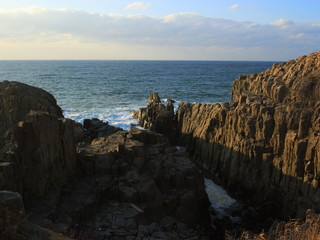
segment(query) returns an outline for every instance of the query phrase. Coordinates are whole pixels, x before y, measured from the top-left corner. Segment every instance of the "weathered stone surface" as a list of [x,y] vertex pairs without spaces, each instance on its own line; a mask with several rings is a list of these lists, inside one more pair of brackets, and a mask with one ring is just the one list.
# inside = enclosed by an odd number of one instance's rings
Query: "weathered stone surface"
[[16,192],[4,191],[0,191],[0,239],[4,240],[17,239],[26,239],[26,231],[24,218],[25,214],[25,211],[21,195]]
[[123,129],[119,128],[109,125],[108,122],[104,122],[98,119],[94,118],[95,119],[85,119],[84,122],[83,127],[85,130],[85,136],[82,137],[85,138],[85,137],[90,141],[98,137],[107,137],[118,131],[122,130]]
[[20,192],[27,206],[32,205],[36,199],[42,196],[53,189],[59,189],[63,184],[67,182],[68,176],[72,175],[75,170],[75,142],[73,121],[63,118],[62,112],[56,101],[52,95],[43,90],[20,83],[7,81],[0,83],[0,133],[1,137],[0,146],[0,189]]
[[174,141],[176,137],[176,129],[172,127],[175,126],[174,121],[174,109],[173,105],[174,101],[172,99],[168,99],[166,105],[161,102],[159,97],[157,93],[151,93],[148,98],[148,107],[139,109],[134,115],[137,119],[139,123],[143,128],[155,131],[163,134],[168,137],[170,141]]
[[[84,232],[97,239],[111,238],[116,239],[135,238],[139,235],[141,239],[151,237],[155,239],[167,238],[178,239],[182,236],[199,237],[203,235],[201,226],[209,226],[208,199],[204,189],[203,179],[188,155],[178,152],[175,148],[170,146],[167,138],[160,134],[133,128],[129,132],[111,126],[97,119],[84,120],[84,127],[64,117],[53,96],[40,89],[14,82],[0,83],[0,133],[2,137],[0,144],[0,189],[16,191],[22,194],[0,191],[0,208],[11,207],[23,211],[22,198],[26,207],[28,221],[59,232],[68,233],[77,237]],[[173,104],[170,100],[164,109],[173,116]],[[160,104],[160,98],[155,94],[150,99],[151,104]],[[161,113],[158,126],[164,126],[167,117]],[[190,227],[183,230],[173,227],[172,222]]]
[[[303,217],[305,210],[309,208],[320,210],[320,193],[318,186],[320,163],[319,139],[320,125],[320,51],[285,63],[275,65],[262,73],[242,76],[233,82],[232,99],[230,103],[220,104],[181,103],[175,117],[176,124],[172,128],[178,130],[178,145],[184,145],[196,157],[203,167],[210,171],[215,178],[235,193],[260,206],[267,204],[276,210],[272,211],[283,217],[294,216]],[[152,125],[150,122],[144,125]]]
[[25,212],[25,211],[21,195],[19,193],[7,191],[0,191],[0,209],[9,211],[12,215],[11,217],[23,216]]
[[[29,219],[38,224],[43,225],[49,222],[49,227],[55,231],[66,233],[71,230],[78,234],[84,232],[94,239],[140,239],[151,236],[155,238],[167,236],[171,239],[181,239],[180,235],[194,237],[207,236],[211,234],[208,228],[209,224],[208,199],[204,189],[203,179],[195,166],[186,153],[178,152],[174,147],[170,147],[168,140],[162,135],[149,131],[132,128],[129,132],[120,130],[107,137],[97,137],[90,141],[79,142],[77,148],[77,160],[80,175],[66,185],[54,201],[46,201],[40,202],[39,207],[32,209]],[[188,227],[183,230],[174,227],[179,223]],[[95,127],[86,125],[88,130]]]
[[[174,150],[163,136],[152,132],[132,128],[129,132],[125,131],[119,131],[106,138],[96,138],[89,144],[80,144],[78,148],[78,152],[80,163],[84,165],[85,175],[94,175],[100,179],[109,177],[109,189],[104,189],[103,192],[109,191],[109,194],[124,202],[139,204],[145,214],[145,218],[152,219],[157,222],[163,217],[167,215],[171,215],[192,226],[200,223],[202,218],[208,213],[208,200],[204,190],[203,179],[198,171],[187,155]],[[175,199],[176,207],[183,206],[179,211],[167,204],[168,199]],[[185,217],[187,208],[190,213],[190,218]]]
[[30,110],[47,112],[51,115],[59,118],[63,117],[61,108],[57,104],[55,99],[52,95],[45,91],[41,89],[17,82],[3,81],[5,82],[0,82],[0,94],[1,98],[0,105],[1,112],[0,113],[0,119],[1,125],[9,126],[17,124],[20,121],[24,121],[26,117]]

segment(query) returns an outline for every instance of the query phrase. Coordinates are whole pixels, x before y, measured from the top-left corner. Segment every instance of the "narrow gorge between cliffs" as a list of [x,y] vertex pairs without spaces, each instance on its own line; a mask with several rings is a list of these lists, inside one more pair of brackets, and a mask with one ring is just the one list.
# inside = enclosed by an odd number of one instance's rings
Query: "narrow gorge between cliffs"
[[320,71],[320,61],[318,52],[285,63],[275,64],[264,72],[241,76],[233,82],[232,97],[231,102],[212,104],[190,103],[180,103],[177,113],[173,111],[173,100],[169,101],[167,105],[162,104],[158,95],[154,93],[149,95],[148,106],[137,111],[135,115],[143,127],[163,134],[168,137],[173,144],[185,146],[188,151],[202,168],[209,172],[210,176],[216,181],[227,188],[234,196],[245,201],[256,209],[260,220],[266,222],[273,218],[283,219],[296,218],[304,218],[308,209],[320,211],[320,193],[318,189],[319,163],[319,151]]
[[[142,240],[171,239],[198,240],[221,239],[240,239],[243,232],[247,234],[245,239],[275,239],[273,224],[275,220],[304,219],[305,226],[317,225],[315,219],[319,219],[320,203],[319,177],[320,163],[320,52],[283,63],[276,64],[261,73],[242,75],[233,82],[231,102],[211,104],[181,102],[175,111],[174,100],[168,99],[164,105],[157,93],[150,93],[147,107],[137,110],[134,114],[140,125],[132,127],[127,131],[96,118],[86,119],[81,123],[65,118],[55,98],[44,90],[23,83],[11,81],[0,82],[0,133],[2,137],[0,143],[0,239],[7,239],[77,239],[117,240],[128,239]],[[259,234],[263,229],[269,232]]]

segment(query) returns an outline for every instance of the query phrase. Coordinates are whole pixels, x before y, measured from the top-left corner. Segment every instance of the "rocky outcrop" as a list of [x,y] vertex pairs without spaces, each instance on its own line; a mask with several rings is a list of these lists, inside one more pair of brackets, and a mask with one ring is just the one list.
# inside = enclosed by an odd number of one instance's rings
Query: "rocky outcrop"
[[170,146],[168,140],[162,135],[147,131],[132,128],[129,132],[121,130],[107,137],[98,137],[89,143],[83,142],[79,144],[77,149],[79,165],[82,172],[81,188],[73,186],[67,191],[63,202],[56,211],[69,215],[69,227],[76,223],[81,222],[82,228],[97,240],[106,238],[117,239],[131,238],[141,239],[152,235],[156,239],[174,239],[189,238],[205,236],[203,232],[199,231],[199,227],[207,232],[203,226],[209,226],[208,199],[204,189],[203,179],[199,172],[186,153],[181,152]]
[[166,104],[162,103],[157,93],[151,93],[148,98],[148,104],[146,108],[142,108],[135,112],[134,116],[138,121],[140,125],[144,128],[163,134],[168,137],[171,142],[175,142],[177,130],[173,127],[175,126],[173,99],[168,99]]
[[[0,133],[2,137],[0,144],[0,191],[0,208],[1,214],[0,225],[8,219],[18,220],[25,217],[7,213],[7,208],[20,212],[26,208],[28,224],[23,220],[23,225],[32,225],[27,230],[31,238],[43,231],[39,226],[59,232],[67,233],[71,237],[79,239],[83,237],[98,239],[143,239],[151,236],[155,239],[205,238],[210,235],[209,224],[208,199],[204,189],[203,178],[187,154],[176,150],[163,135],[133,128],[129,132],[111,126],[97,119],[85,120],[83,126],[63,117],[61,110],[53,96],[43,90],[15,82],[2,82],[0,86]],[[169,103],[166,108],[169,112]]]
[[5,82],[0,83],[0,132],[1,137],[0,148],[0,189],[20,192],[27,207],[33,205],[35,200],[43,196],[48,192],[54,189],[59,190],[63,184],[67,182],[69,176],[74,173],[76,160],[75,149],[74,130],[73,121],[68,119],[64,119],[60,108],[56,103],[55,98],[44,90],[16,82]]
[[311,208],[320,210],[319,170],[320,158],[319,146],[320,86],[320,51],[282,64],[276,64],[271,68],[261,73],[242,76],[236,80],[233,85],[231,102],[219,104],[181,103],[175,117],[178,131],[178,142],[186,147],[212,175],[234,193],[239,195],[260,207],[266,215],[270,213],[275,213],[282,217],[294,216],[303,217],[306,209]]
[[176,150],[163,135],[148,131],[133,128],[129,131],[119,130],[110,135],[101,136],[115,129],[96,119],[86,120],[86,134],[96,133],[100,136],[90,141],[85,137],[77,146],[77,158],[79,173],[74,179],[64,186],[60,194],[45,199],[29,212],[28,219],[37,224],[53,230],[57,232],[68,233],[75,237],[84,235],[91,239],[143,239],[151,236],[155,239],[174,239],[191,238],[206,239],[212,234],[209,225],[209,203],[204,188],[203,178],[187,154]]

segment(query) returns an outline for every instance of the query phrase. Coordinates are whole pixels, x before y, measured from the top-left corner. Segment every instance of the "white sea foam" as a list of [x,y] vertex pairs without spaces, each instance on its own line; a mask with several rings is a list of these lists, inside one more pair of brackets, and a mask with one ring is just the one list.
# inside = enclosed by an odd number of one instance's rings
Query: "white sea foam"
[[68,109],[64,110],[64,116],[71,119],[75,120],[75,121],[83,123],[83,120],[86,119],[97,118],[101,120],[106,121],[111,125],[122,128],[125,130],[129,130],[132,125],[136,125],[138,124],[136,120],[132,116],[132,114],[130,114],[130,110],[127,108],[122,108],[118,107],[113,109],[107,108],[95,108],[84,110],[72,109]]
[[[178,109],[179,105],[181,102],[181,101],[174,100],[173,107],[174,105],[174,112],[176,113]],[[163,99],[161,99],[161,103],[165,105],[167,105],[169,99],[165,98]]]
[[211,204],[211,206],[215,212],[217,218],[222,218],[228,216],[232,220],[236,221],[239,220],[235,218],[233,219],[228,213],[228,209],[236,207],[238,204],[238,202],[230,196],[228,194],[225,189],[218,185],[213,182],[212,180],[205,178],[205,189],[208,195],[209,200]]

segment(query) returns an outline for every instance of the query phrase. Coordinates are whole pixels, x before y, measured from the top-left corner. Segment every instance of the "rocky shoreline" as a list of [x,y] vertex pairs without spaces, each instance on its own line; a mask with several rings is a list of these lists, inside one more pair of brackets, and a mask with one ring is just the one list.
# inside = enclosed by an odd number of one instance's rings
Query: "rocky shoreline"
[[320,76],[320,51],[282,64],[276,64],[262,73],[243,76],[234,81],[231,101],[219,104],[181,103],[176,114],[161,103],[155,94],[150,95],[148,107],[138,110],[136,115],[141,125],[159,132],[167,136],[174,144],[185,146],[199,165],[208,171],[215,180],[224,186],[240,199],[255,207],[262,219],[273,218],[287,219],[292,218],[303,218],[307,209],[320,210],[320,192],[318,187],[320,154],[319,150]]
[[[248,222],[265,222],[275,218],[286,219],[294,217],[303,218],[307,209],[320,210],[320,192],[318,188],[320,153],[319,139],[320,125],[320,53],[318,52],[273,67],[259,74],[240,76],[233,85],[231,102],[218,104],[181,103],[175,114],[172,99],[164,105],[157,94],[150,94],[147,107],[137,111],[135,115],[141,126],[149,130],[132,127],[128,132],[96,119],[86,119],[82,125],[64,117],[54,97],[43,90],[20,83],[7,81],[0,83],[0,133],[2,137],[0,144],[0,239],[54,239],[54,234],[62,234],[65,239],[225,239],[224,224],[214,231],[211,227],[208,198],[204,185],[204,179],[198,168],[206,172],[208,176],[227,188],[235,196],[251,206],[254,212]],[[15,232],[11,228],[14,224],[24,226]],[[186,147],[187,152],[177,151],[177,145]]]
[[[22,239],[51,239],[45,237],[50,230],[77,239],[210,239],[213,233],[210,228],[209,203],[204,187],[203,178],[187,153],[180,152],[161,134],[135,128],[128,131],[113,127],[97,119],[85,120],[83,126],[69,119],[63,118],[62,112],[53,96],[43,90],[20,83],[7,81],[0,84],[1,108],[0,114],[2,139],[1,146],[0,179],[1,239],[14,239],[6,229],[5,222],[15,218],[24,218],[31,226],[27,232],[29,236],[21,235]],[[11,221],[6,223],[12,225]]]

